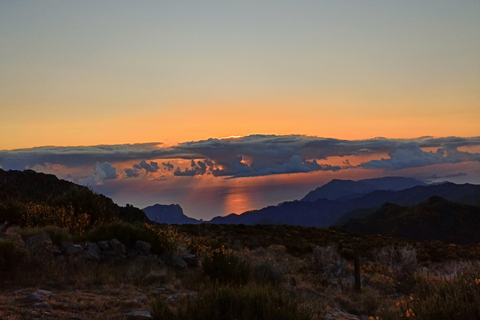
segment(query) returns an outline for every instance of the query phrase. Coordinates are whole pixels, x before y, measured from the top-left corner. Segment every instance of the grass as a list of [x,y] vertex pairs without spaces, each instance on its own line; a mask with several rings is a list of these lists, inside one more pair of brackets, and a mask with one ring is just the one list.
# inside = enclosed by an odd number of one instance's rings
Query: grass
[[[62,292],[69,304],[55,299],[50,302],[61,319],[69,311],[87,318],[102,318],[94,315],[92,310],[108,309],[117,314],[110,319],[121,318],[126,310],[134,308],[148,308],[156,319],[323,319],[326,313],[345,313],[382,319],[479,319],[480,313],[477,304],[480,299],[480,262],[476,259],[457,259],[468,247],[450,246],[443,261],[435,263],[419,254],[429,252],[429,242],[403,243],[399,240],[378,238],[377,246],[371,249],[364,248],[363,239],[367,244],[374,240],[327,229],[278,226],[169,226],[115,221],[98,225],[81,234],[72,234],[59,226],[48,226],[24,228],[10,227],[9,233],[19,233],[23,239],[46,232],[57,246],[62,240],[85,241],[98,241],[116,238],[126,245],[133,245],[136,240],[151,242],[153,254],[172,255],[189,252],[198,254],[202,261],[198,268],[180,270],[145,257],[130,260],[93,262],[75,258],[59,261],[47,252],[31,252],[12,240],[0,239],[0,302],[4,318],[29,307],[19,300],[9,307],[5,307],[10,288],[39,288]],[[353,290],[353,262],[345,252],[353,248],[352,243],[357,240],[361,255],[362,292]],[[124,296],[129,291],[141,291],[146,300],[140,304],[112,299],[102,300],[100,292],[107,289],[120,291]],[[72,298],[77,290],[79,294],[94,292],[88,301],[86,294],[78,301]],[[296,252],[288,241],[293,241],[295,235],[298,239],[296,247],[305,246]],[[287,232],[284,238],[277,238],[277,231]]]

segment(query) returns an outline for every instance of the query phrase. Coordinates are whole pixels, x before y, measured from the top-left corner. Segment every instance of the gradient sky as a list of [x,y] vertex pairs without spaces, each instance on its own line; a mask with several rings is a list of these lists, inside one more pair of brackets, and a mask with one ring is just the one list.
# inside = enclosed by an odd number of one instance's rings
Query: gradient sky
[[[122,204],[129,202],[141,207],[155,203],[181,203],[189,215],[205,218],[259,207],[301,197],[311,189],[334,178],[360,178],[388,175],[414,176],[433,181],[480,182],[480,0],[450,1],[432,1],[0,1],[0,167],[7,169],[31,168],[91,186]],[[318,146],[312,153],[304,144],[310,142]],[[268,156],[258,152],[265,149],[273,152]],[[243,136],[238,139],[219,139],[231,136]],[[52,146],[65,148],[34,148]]]
[[259,134],[301,134],[350,139],[358,139],[375,137],[410,138],[426,135],[441,136],[477,136],[480,132],[480,1],[443,1],[78,1],[0,1],[0,138],[0,150],[47,145],[91,145],[164,141],[179,142],[234,135]]

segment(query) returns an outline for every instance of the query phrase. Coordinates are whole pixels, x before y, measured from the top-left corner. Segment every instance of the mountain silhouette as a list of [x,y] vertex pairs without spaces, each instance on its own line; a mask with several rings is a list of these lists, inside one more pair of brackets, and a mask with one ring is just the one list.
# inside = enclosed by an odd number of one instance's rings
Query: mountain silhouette
[[159,204],[155,204],[155,205],[147,207],[141,210],[146,214],[149,219],[158,223],[175,224],[197,224],[202,222],[202,221],[191,218],[184,215],[183,210],[178,204],[164,205]]
[[[399,205],[416,205],[434,196],[439,196],[457,202],[472,205],[480,205],[480,186],[469,184],[458,185],[453,183],[446,183],[437,185],[419,185],[412,188],[397,191],[377,190],[352,199],[353,192],[346,190],[342,194],[350,193],[350,197],[342,197],[336,200],[320,199],[313,202],[307,201],[296,201],[284,202],[276,206],[270,206],[262,209],[249,211],[239,215],[232,214],[224,217],[215,217],[210,222],[215,223],[256,224],[289,224],[305,226],[326,227],[338,224],[341,219],[359,218],[369,213],[372,209],[377,208],[388,202]],[[347,184],[354,185],[355,191],[358,185],[347,182]]]
[[381,178],[367,179],[357,181],[349,180],[343,180],[335,179],[324,185],[310,192],[301,200],[306,201],[313,202],[319,199],[338,200],[345,200],[361,196],[377,190],[387,190],[396,191],[406,189],[420,185],[425,185],[427,184],[414,178],[396,177],[385,177]]
[[449,201],[442,197],[434,196],[423,202],[414,206],[401,206],[390,203],[386,203],[380,208],[359,219],[351,219],[341,227],[351,232],[373,234],[381,234],[385,236],[400,237],[416,240],[439,240],[444,242],[460,244],[477,243],[480,241],[480,206],[473,206],[456,202]]

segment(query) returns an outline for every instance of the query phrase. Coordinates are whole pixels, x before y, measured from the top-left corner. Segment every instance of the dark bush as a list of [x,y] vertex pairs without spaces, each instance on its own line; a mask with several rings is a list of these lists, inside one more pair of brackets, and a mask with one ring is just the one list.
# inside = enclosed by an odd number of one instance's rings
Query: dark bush
[[304,320],[311,319],[311,314],[301,307],[296,299],[274,288],[263,286],[243,286],[239,287],[227,285],[217,285],[219,284],[202,289],[196,299],[185,297],[175,310],[171,309],[163,300],[159,299],[153,302],[151,310],[154,319],[164,319],[181,320],[185,319],[208,320],[285,320]]

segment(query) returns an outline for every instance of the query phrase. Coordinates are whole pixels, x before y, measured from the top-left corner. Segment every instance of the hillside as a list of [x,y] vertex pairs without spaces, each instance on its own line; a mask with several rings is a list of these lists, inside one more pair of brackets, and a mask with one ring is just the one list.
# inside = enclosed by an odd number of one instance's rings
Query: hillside
[[480,228],[480,207],[453,202],[437,196],[435,196],[420,204],[413,206],[401,206],[389,203],[385,204],[380,208],[357,220],[351,219],[342,227],[351,232],[373,234],[381,234],[385,236],[406,238],[416,240],[438,240],[449,243],[464,244],[480,242],[480,233],[477,232]]
[[[32,170],[18,171],[13,170],[7,171],[0,169],[0,223],[6,221],[18,225],[37,224],[41,225],[55,222],[56,218],[63,216],[62,221],[71,228],[75,226],[87,229],[99,222],[107,222],[117,219],[127,221],[147,221],[145,214],[139,209],[129,205],[125,207],[118,206],[109,198],[96,193],[85,187],[60,179],[53,175],[38,173]],[[82,225],[78,225],[80,221]]]

